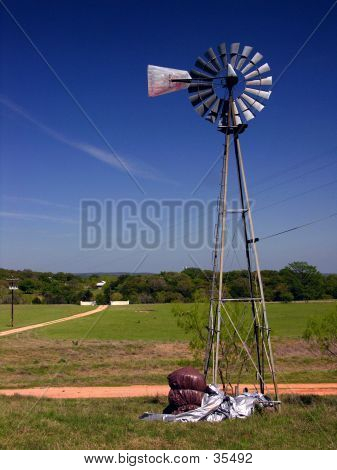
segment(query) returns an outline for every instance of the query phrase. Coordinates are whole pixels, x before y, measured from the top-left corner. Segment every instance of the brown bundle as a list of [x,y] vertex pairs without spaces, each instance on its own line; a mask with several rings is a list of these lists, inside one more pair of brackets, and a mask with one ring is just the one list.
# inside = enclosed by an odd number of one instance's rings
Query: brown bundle
[[207,390],[207,387],[204,376],[197,370],[191,367],[185,367],[172,372],[168,377],[168,381],[171,389],[168,396],[169,404],[162,413],[177,414],[196,409],[201,406],[202,401],[204,394]]
[[201,405],[204,393],[199,391],[193,390],[173,390],[171,389],[168,396],[169,403],[173,407],[179,408],[183,406],[190,405],[196,405],[196,407],[202,406]]
[[168,381],[171,388],[172,389],[176,390],[180,389],[185,390],[193,390],[202,392],[206,392],[207,386],[204,376],[197,370],[191,367],[186,367],[177,370],[171,373],[168,377]]

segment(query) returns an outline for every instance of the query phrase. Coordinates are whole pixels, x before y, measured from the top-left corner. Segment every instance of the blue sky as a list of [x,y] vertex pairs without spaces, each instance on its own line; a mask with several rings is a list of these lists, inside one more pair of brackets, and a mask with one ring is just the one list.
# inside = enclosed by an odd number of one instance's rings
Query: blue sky
[[[254,201],[256,234],[263,236],[337,212],[336,63],[336,32],[337,6],[324,18],[333,1],[232,2],[216,1],[211,2],[97,1],[20,1],[6,0],[5,4],[31,40],[33,46],[4,8],[0,5],[1,37],[0,148],[1,152],[0,213],[1,266],[8,268],[82,272],[101,271],[142,271],[179,270],[188,264],[208,268],[212,265],[210,248],[189,250],[180,243],[173,252],[164,246],[155,250],[135,249],[131,251],[112,249],[85,251],[79,249],[79,204],[82,199],[106,200],[189,199],[211,200],[217,196],[220,169],[218,157],[222,150],[223,136],[194,112],[184,91],[151,99],[147,97],[146,66],[152,64],[189,70],[199,54],[223,41],[251,45],[262,53],[271,66],[274,79],[279,78],[266,108],[248,127],[241,140],[251,197]],[[336,216],[309,227],[261,242],[259,248],[262,267],[277,269],[294,260],[306,260],[325,272],[336,272],[337,253],[335,245],[337,221]],[[132,173],[133,179],[112,153],[111,148],[123,160]],[[163,234],[167,231],[167,220],[161,220]],[[49,65],[43,61],[36,48],[42,53]],[[175,224],[186,224],[185,220],[176,220]]]

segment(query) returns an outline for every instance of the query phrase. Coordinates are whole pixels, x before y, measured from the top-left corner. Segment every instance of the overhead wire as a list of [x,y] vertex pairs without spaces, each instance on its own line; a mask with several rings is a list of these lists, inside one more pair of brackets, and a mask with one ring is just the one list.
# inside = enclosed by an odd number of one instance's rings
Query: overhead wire
[[281,175],[286,174],[297,168],[300,168],[303,164],[308,165],[309,162],[311,162],[315,161],[325,155],[337,150],[337,146],[334,146],[334,147],[330,149],[313,156],[309,158],[303,159],[293,165],[290,166],[282,170],[278,170],[278,171],[269,175],[268,175],[261,180],[257,182],[255,186],[259,186],[264,184],[267,180],[268,182],[272,179],[278,178]]
[[304,176],[306,176],[310,174],[315,173],[326,168],[337,164],[337,160],[328,163],[312,169],[303,173],[302,173],[287,180],[283,181],[280,182],[259,191],[255,193],[253,193],[254,197],[262,193],[283,185],[300,179]]
[[331,185],[337,183],[337,179],[336,179],[326,183],[316,186],[310,189],[296,194],[283,199],[270,204],[256,209],[253,209],[252,212],[257,212],[274,206],[283,203],[301,196],[318,190]]
[[320,222],[337,216],[337,212],[335,212],[327,216],[317,219],[314,220],[310,222],[296,226],[290,228],[282,231],[259,238],[260,241],[263,240],[269,239],[283,234],[293,231],[309,226],[313,225]]

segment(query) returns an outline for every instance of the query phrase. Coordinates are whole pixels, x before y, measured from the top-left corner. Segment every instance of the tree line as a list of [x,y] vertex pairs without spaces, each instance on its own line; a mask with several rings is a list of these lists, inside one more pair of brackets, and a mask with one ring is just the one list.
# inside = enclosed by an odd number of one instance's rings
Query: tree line
[[[132,303],[181,303],[208,300],[210,293],[212,274],[211,270],[202,270],[198,268],[190,267],[178,272],[168,272],[164,271],[158,274],[98,274],[86,275],[67,273],[38,272],[26,269],[19,271],[0,269],[0,303],[10,303],[11,299],[7,279],[11,277],[18,278],[18,289],[15,293],[15,303],[45,303],[49,304],[72,303],[78,303],[82,300],[87,301],[96,300],[97,304],[105,304],[113,300],[128,300]],[[304,262],[296,261],[279,270],[263,270],[262,275],[266,300],[286,302],[325,299],[337,299],[337,274],[321,274],[316,267]],[[225,295],[231,297],[249,297],[249,285],[246,271],[236,270],[224,273],[225,287]],[[96,283],[104,279],[106,283],[103,288],[97,288]]]

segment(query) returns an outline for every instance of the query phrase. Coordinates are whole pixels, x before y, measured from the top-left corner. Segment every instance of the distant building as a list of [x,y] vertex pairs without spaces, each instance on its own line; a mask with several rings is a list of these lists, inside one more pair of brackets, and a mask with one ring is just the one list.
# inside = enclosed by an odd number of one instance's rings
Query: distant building
[[96,301],[80,301],[80,305],[83,306],[96,306]]
[[102,281],[104,280],[101,281],[96,284],[97,289],[98,288],[99,288],[103,287],[106,283],[106,281]]
[[120,300],[118,301],[110,301],[110,305],[112,306],[116,306],[129,305],[129,300],[124,301]]

